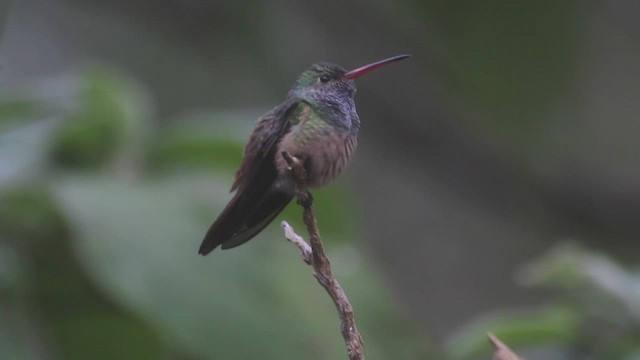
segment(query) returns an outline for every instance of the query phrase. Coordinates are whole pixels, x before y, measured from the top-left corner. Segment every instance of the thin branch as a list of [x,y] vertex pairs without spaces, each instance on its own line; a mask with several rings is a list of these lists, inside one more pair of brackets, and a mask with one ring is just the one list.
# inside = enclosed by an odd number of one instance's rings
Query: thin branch
[[521,358],[517,355],[506,345],[493,334],[489,332],[487,335],[491,344],[494,348],[493,360],[521,360]]
[[307,265],[312,265],[312,250],[308,243],[299,235],[295,231],[292,226],[287,223],[286,221],[282,221],[281,223],[286,239],[290,241],[299,248],[303,260]]
[[294,232],[292,228],[284,221],[282,225],[285,230],[285,236],[300,249],[304,261],[312,266],[314,270],[314,276],[319,283],[328,293],[335,305],[341,320],[341,332],[346,344],[349,360],[364,360],[363,340],[356,326],[353,308],[341,286],[334,276],[321,239],[317,223],[313,199],[306,186],[306,171],[301,160],[292,156],[287,152],[283,152],[282,155],[290,167],[296,183],[295,189],[297,201],[303,208],[303,219],[310,237],[309,241],[311,250],[304,240]]

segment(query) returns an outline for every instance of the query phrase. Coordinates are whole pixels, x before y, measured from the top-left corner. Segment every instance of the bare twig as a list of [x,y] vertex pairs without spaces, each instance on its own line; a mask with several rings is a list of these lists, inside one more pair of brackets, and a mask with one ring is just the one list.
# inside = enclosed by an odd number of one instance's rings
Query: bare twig
[[493,334],[489,332],[487,335],[491,344],[494,348],[493,360],[521,360],[521,358],[517,355],[506,345]]
[[291,169],[296,185],[295,191],[298,203],[303,207],[303,219],[310,237],[309,241],[311,250],[304,240],[294,232],[292,228],[284,221],[282,225],[285,230],[285,236],[300,249],[305,262],[313,267],[315,277],[319,283],[328,293],[335,305],[341,320],[341,332],[346,344],[349,360],[364,360],[363,345],[363,340],[356,326],[353,308],[341,286],[335,278],[331,269],[330,263],[325,253],[318,228],[313,199],[306,187],[306,171],[302,161],[286,152],[281,153]]
[[281,221],[281,225],[284,231],[286,239],[290,241],[299,248],[303,260],[307,265],[312,265],[312,250],[308,243],[299,235],[295,231],[292,226],[285,221]]

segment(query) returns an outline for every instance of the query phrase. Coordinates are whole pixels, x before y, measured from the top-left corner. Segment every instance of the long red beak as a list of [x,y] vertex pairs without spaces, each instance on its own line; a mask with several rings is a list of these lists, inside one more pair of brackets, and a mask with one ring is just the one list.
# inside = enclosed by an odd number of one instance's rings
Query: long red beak
[[396,56],[369,64],[350,71],[345,74],[343,77],[350,80],[355,79],[372,71],[387,64],[398,61],[403,60],[410,57],[410,55],[400,55]]

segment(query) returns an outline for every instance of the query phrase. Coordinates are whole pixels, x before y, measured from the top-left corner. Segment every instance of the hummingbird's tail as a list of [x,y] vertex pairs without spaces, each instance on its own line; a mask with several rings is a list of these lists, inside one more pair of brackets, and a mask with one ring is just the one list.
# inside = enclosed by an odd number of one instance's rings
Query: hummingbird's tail
[[272,192],[264,197],[256,207],[253,203],[249,204],[238,192],[225,208],[218,218],[211,226],[207,232],[198,252],[200,255],[206,255],[220,245],[222,249],[229,249],[240,245],[250,240],[269,224],[288,204],[294,196],[280,192]]

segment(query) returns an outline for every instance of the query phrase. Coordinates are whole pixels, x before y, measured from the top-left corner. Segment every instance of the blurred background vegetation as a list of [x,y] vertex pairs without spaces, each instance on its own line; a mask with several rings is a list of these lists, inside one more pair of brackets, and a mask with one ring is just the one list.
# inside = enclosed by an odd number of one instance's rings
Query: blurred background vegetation
[[[0,359],[345,359],[334,308],[276,224],[246,246],[202,258],[195,254],[204,232],[229,198],[228,188],[255,119],[283,99],[296,76],[312,63],[324,59],[350,68],[399,53],[412,53],[413,58],[360,80],[357,101],[363,125],[357,159],[341,182],[316,193],[320,226],[337,274],[353,302],[370,359],[488,359],[490,350],[484,334],[491,330],[527,359],[640,359],[640,275],[637,269],[640,231],[640,27],[637,2],[631,1],[352,1],[346,2],[151,0],[3,0],[0,6]],[[301,229],[299,209],[292,205],[282,216]]]

